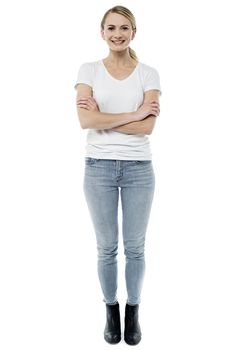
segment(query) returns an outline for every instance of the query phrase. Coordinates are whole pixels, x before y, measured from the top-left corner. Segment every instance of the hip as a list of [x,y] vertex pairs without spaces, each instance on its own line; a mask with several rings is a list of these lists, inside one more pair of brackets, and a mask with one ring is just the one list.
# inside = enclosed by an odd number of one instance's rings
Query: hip
[[134,186],[132,187],[141,186],[154,186],[155,180],[155,175],[154,168],[152,160],[123,160],[105,159],[101,159],[89,157],[85,157],[85,168],[84,183],[87,185],[116,186]]

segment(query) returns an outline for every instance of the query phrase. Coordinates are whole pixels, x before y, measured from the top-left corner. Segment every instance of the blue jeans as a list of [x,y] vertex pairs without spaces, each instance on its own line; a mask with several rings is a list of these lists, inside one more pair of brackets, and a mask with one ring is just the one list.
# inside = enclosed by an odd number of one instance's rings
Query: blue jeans
[[88,208],[94,228],[96,236],[98,256],[98,274],[105,302],[108,304],[113,304],[117,302],[117,263],[118,241],[118,201],[120,192],[122,207],[122,229],[124,248],[124,252],[126,260],[125,269],[125,274],[127,293],[127,303],[131,305],[139,304],[145,268],[144,249],[146,232],[150,214],[154,194],[155,184],[155,179],[153,167],[151,160],[136,161],[132,160],[122,160],[98,159],[87,157],[85,159],[85,171],[83,187]]

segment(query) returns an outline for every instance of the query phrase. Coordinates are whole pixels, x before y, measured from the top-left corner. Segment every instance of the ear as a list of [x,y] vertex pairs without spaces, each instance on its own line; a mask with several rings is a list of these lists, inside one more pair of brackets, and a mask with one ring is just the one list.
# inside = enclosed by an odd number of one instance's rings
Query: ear
[[103,39],[104,41],[105,39],[105,37],[104,32],[105,31],[101,30],[101,35]]
[[131,40],[133,40],[136,34],[136,31],[133,31],[131,38]]

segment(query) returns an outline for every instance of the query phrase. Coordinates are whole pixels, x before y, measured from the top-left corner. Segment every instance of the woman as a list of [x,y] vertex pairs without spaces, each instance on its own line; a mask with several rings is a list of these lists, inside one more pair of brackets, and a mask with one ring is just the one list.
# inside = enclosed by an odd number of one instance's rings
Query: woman
[[77,109],[81,127],[88,130],[85,163],[84,192],[90,214],[96,234],[98,255],[98,274],[106,305],[107,318],[104,333],[104,337],[107,342],[113,344],[118,343],[121,339],[121,333],[119,304],[117,298],[117,260],[118,238],[118,201],[120,192],[122,207],[122,229],[125,255],[126,259],[125,270],[126,287],[128,296],[125,309],[125,321],[124,338],[127,344],[136,345],[141,341],[141,332],[138,320],[138,311],[145,267],[144,252],[145,238],[154,192],[155,181],[148,135],[152,133],[156,118],[159,114],[159,96],[161,92],[158,72],[155,69],[138,61],[136,54],[129,46],[136,33],[136,26],[135,19],[131,11],[122,6],[115,6],[105,13],[101,23],[101,34],[110,49],[107,57],[101,60],[82,64],[79,70],[76,83],[77,95]]

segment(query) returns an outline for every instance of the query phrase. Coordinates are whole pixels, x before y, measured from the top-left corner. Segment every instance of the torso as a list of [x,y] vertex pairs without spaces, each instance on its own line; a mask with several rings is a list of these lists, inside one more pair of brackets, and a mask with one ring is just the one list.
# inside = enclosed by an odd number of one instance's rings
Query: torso
[[[93,90],[93,96],[97,103],[101,112],[116,114],[133,112],[139,108],[143,102],[144,98],[144,92],[150,89],[156,89],[156,83],[159,88],[159,83],[156,79],[156,72],[150,67],[140,62],[129,60],[128,64],[125,68],[122,63],[121,69],[117,69],[117,64],[111,66],[109,61],[101,59],[97,61],[86,64],[86,76],[84,71],[80,73],[79,83],[89,83]],[[152,160],[149,139],[147,135],[140,134],[126,134],[119,132],[115,132],[110,129],[103,130],[89,129],[87,136],[86,156],[99,159],[138,160]],[[119,65],[122,61],[117,61]]]
[[138,62],[133,63],[128,66],[124,67],[119,67],[121,68],[112,65],[112,64],[107,63],[105,59],[103,59],[102,62],[103,62],[105,67],[109,73],[112,77],[118,80],[123,80],[130,76],[132,74],[138,63]]

